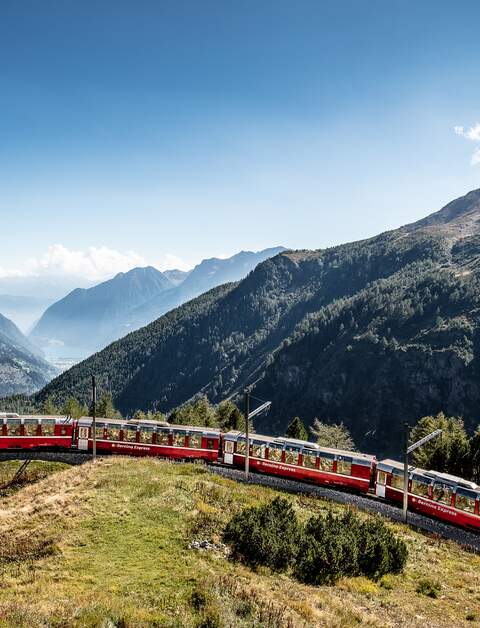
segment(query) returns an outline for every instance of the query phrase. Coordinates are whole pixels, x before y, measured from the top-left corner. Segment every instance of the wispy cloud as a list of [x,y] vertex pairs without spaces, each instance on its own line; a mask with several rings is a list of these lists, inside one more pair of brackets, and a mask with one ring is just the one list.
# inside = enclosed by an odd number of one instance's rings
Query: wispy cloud
[[[122,252],[105,246],[97,247],[89,247],[85,250],[72,250],[61,244],[52,244],[44,254],[38,257],[28,259],[23,268],[16,269],[0,267],[0,278],[21,277],[60,276],[78,277],[92,281],[100,281],[110,277],[119,272],[126,272],[135,267],[148,265],[147,260],[141,255],[133,251]],[[166,253],[161,258],[155,265],[161,270],[176,268],[186,270],[190,267],[178,256]]]
[[[458,135],[470,141],[475,142],[480,142],[480,123],[478,122],[471,127],[467,129],[463,126],[454,126],[454,132]],[[472,166],[480,164],[480,147],[474,151],[471,157],[471,161],[470,162]]]

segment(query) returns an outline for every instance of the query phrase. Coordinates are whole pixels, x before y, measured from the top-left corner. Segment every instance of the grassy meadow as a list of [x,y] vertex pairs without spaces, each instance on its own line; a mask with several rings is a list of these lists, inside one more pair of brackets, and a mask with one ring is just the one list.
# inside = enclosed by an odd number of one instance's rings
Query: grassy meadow
[[[223,526],[240,508],[269,500],[280,493],[260,486],[245,486],[209,473],[203,466],[174,464],[150,459],[111,458],[77,467],[35,464],[29,483],[0,497],[0,626],[97,626],[103,628],[149,626],[272,626],[321,626],[336,627],[359,626],[480,626],[480,558],[449,542],[423,535],[397,524],[390,525],[407,541],[410,557],[404,574],[384,577],[378,584],[364,578],[346,578],[333,587],[309,587],[289,577],[262,570],[255,572],[228,559],[220,543]],[[301,519],[331,507],[326,501],[301,495],[289,496]],[[213,550],[190,549],[191,540],[207,540],[218,545]],[[11,476],[20,463],[4,463],[0,476]]]

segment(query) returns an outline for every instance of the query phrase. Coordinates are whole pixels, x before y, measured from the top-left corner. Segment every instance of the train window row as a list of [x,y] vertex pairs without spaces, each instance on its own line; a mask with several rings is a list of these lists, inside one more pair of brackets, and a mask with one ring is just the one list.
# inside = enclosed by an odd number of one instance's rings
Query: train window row
[[[286,445],[285,447],[279,444],[258,442],[252,441],[250,445],[250,456],[254,458],[267,459],[270,461],[294,465],[300,465],[306,468],[315,469],[326,472],[334,472],[334,464],[336,460],[336,472],[343,475],[351,475],[353,459],[346,456],[336,456],[327,452],[318,453],[309,449],[303,449],[294,445]],[[246,440],[239,439],[236,443],[236,453],[240,455],[245,455],[246,451]],[[227,440],[226,445],[227,450]]]
[[[456,487],[451,484],[439,481],[432,481],[422,476],[413,474],[411,478],[409,492],[414,495],[449,506],[454,505],[454,508],[474,514],[477,495],[474,491],[470,491],[461,487]],[[390,486],[398,490],[404,490],[404,480],[403,473],[397,472],[393,472],[391,476]],[[388,474],[380,469],[377,474],[377,483],[381,485],[386,485]]]
[[[202,448],[202,433],[190,433],[186,431],[157,431],[152,427],[143,427],[139,429],[135,426],[124,426],[120,424],[116,426],[112,425],[105,426],[97,425],[95,434],[97,439],[102,440],[107,440],[160,445],[165,446],[197,448],[198,449]],[[213,450],[217,448],[217,440],[208,436],[205,440],[205,448]]]
[[[41,436],[55,436],[56,421],[53,419],[44,419],[40,422],[34,420],[22,422],[20,419],[9,419],[6,423],[0,424],[0,436],[19,437],[32,436],[30,437]],[[68,426],[66,425],[58,424],[57,435],[63,436],[68,435]]]

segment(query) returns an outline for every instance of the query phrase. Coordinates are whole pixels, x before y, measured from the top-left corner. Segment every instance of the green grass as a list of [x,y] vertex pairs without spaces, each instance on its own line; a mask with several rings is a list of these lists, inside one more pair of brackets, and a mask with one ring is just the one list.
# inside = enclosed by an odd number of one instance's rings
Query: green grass
[[[440,541],[392,524],[408,543],[411,557],[404,574],[386,577],[376,584],[364,578],[344,579],[334,587],[308,587],[285,575],[272,574],[266,570],[253,571],[228,559],[222,551],[205,551],[189,549],[191,539],[219,542],[225,522],[243,507],[267,501],[279,493],[261,486],[245,486],[209,473],[203,466],[177,465],[150,459],[113,458],[62,471],[19,490],[0,501],[0,626],[129,626],[356,626],[477,626],[480,603],[480,559],[449,542]],[[288,497],[303,520],[330,507],[325,501],[301,495]],[[416,591],[424,579],[442,583],[436,600]]]

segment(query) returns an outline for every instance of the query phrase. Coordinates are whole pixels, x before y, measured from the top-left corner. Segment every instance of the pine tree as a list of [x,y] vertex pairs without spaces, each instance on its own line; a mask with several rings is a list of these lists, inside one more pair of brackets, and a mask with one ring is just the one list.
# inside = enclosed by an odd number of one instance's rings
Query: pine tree
[[97,404],[96,413],[98,417],[111,418],[115,418],[116,412],[113,402],[111,393],[107,392],[104,392],[101,397],[99,402]]
[[235,430],[243,431],[245,427],[244,415],[234,403],[229,400],[224,400],[216,407],[217,420],[218,424],[224,431]]
[[59,410],[55,405],[53,401],[53,397],[52,396],[48,396],[45,400],[42,409],[43,414],[48,415],[57,415],[59,414]]
[[306,428],[304,424],[300,418],[296,415],[289,424],[286,431],[285,435],[290,438],[298,439],[306,441],[308,440],[308,433]]
[[62,413],[72,418],[77,419],[83,416],[87,415],[88,409],[84,406],[80,405],[76,398],[70,396],[62,407]]

